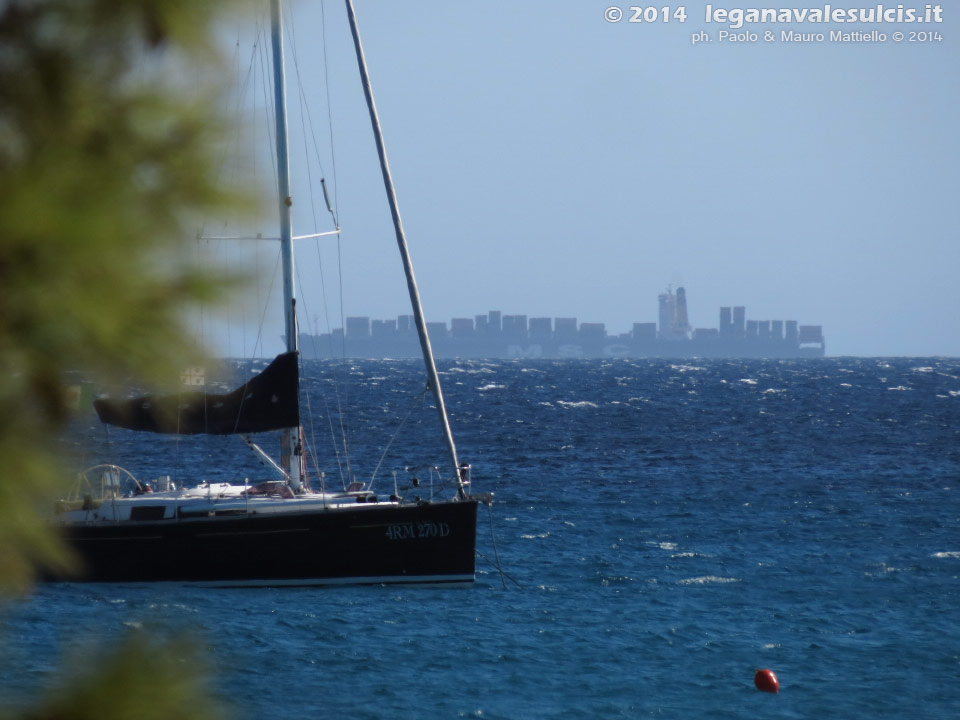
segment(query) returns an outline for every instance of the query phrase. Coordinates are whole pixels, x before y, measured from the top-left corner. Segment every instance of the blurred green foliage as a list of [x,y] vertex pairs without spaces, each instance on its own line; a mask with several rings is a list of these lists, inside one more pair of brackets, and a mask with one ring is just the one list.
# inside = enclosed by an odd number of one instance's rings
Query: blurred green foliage
[[197,673],[197,660],[192,646],[180,640],[161,644],[151,642],[146,635],[136,632],[128,636],[121,646],[90,659],[82,672],[66,680],[65,685],[51,692],[39,707],[21,716],[26,720],[152,720],[211,719],[221,717],[223,713],[211,697],[202,679],[206,673]]
[[[64,371],[81,370],[94,379],[129,378],[156,383],[198,357],[182,326],[184,308],[220,296],[224,283],[180,262],[195,230],[195,218],[254,207],[249,198],[216,182],[215,157],[224,122],[211,113],[218,106],[216,22],[225,5],[235,12],[238,4],[204,0],[11,0],[0,3],[0,459],[0,593],[26,590],[39,567],[67,567],[70,557],[43,519],[67,480],[51,439],[67,420]],[[183,659],[190,652],[179,646],[160,648],[135,637],[90,675],[61,692],[32,718],[210,717],[211,707]],[[148,683],[133,672],[149,657],[152,678]]]
[[[215,156],[224,125],[210,111],[217,106],[216,71],[220,66],[213,39],[217,5],[213,0],[24,0],[7,3],[0,16],[0,409],[0,508],[0,583],[8,587],[24,586],[36,564],[61,565],[65,556],[36,517],[36,502],[45,503],[63,485],[48,436],[65,421],[64,370],[81,370],[99,379],[124,378],[155,382],[198,358],[182,327],[184,307],[216,296],[224,283],[182,264],[198,216],[240,209],[243,198],[219,185],[215,177]],[[190,88],[178,87],[184,69],[189,69]]]

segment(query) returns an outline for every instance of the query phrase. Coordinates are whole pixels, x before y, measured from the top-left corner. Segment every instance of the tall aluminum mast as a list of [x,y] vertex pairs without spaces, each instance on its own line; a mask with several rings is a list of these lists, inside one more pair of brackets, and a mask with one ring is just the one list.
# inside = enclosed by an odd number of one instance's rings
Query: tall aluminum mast
[[[274,78],[277,168],[278,176],[280,229],[286,345],[289,352],[298,350],[298,339],[294,275],[294,258],[292,234],[290,178],[286,106],[282,16],[280,0],[271,0],[271,32]],[[299,428],[290,428],[283,431],[281,439],[281,468],[289,475],[291,488],[295,491],[301,490],[302,463],[299,442]]]
[[358,28],[352,0],[345,0],[359,68],[379,158],[385,188],[389,203],[400,253],[407,281],[407,285],[428,377],[428,382],[434,396],[444,437],[458,483],[458,493],[461,498],[465,496],[464,478],[461,474],[456,448],[452,434],[423,313],[421,301],[403,228],[391,174],[388,163],[380,124]]

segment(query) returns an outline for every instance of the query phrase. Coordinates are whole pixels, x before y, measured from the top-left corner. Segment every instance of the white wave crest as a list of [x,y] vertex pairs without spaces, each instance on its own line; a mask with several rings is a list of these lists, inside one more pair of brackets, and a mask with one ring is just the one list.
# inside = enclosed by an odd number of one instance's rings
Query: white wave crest
[[481,367],[477,368],[467,367],[455,367],[447,368],[444,372],[452,374],[454,373],[471,374],[492,374],[496,371],[488,367]]
[[714,576],[699,576],[701,577],[690,578],[681,580],[676,584],[685,585],[726,584],[740,582],[740,578],[734,578]]

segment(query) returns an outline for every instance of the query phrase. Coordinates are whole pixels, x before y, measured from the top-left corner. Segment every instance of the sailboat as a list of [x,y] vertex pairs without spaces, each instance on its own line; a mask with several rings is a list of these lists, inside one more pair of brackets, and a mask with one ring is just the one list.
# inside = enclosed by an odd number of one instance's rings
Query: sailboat
[[[306,479],[300,415],[298,343],[284,69],[283,28],[280,0],[271,0],[271,27],[284,312],[286,349],[266,369],[232,392],[221,394],[195,392],[168,397],[146,396],[123,399],[100,398],[94,403],[101,422],[138,431],[184,435],[207,434],[240,435],[276,473],[278,480],[251,485],[204,482],[188,488],[172,486],[167,477],[153,489],[140,482],[127,470],[115,465],[100,465],[85,473],[72,495],[59,503],[55,522],[81,563],[76,575],[56,578],[90,582],[176,582],[218,586],[302,586],[326,584],[471,584],[475,578],[475,546],[478,503],[489,499],[470,493],[470,466],[460,463],[450,426],[397,203],[352,1],[346,0],[347,14],[426,370],[450,464],[453,496],[441,500],[379,496],[361,483],[352,483],[342,492],[313,491]],[[252,440],[252,434],[278,430],[281,435],[280,461],[276,462]]]

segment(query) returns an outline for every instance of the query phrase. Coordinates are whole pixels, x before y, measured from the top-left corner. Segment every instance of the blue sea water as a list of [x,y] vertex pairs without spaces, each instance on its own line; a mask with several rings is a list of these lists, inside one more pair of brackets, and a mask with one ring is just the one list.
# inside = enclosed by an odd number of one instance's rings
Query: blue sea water
[[[441,369],[462,459],[473,463],[475,489],[497,495],[491,514],[481,507],[477,585],[469,589],[380,587],[251,590],[65,585],[44,586],[4,611],[0,641],[0,694],[7,699],[35,695],[57,680],[60,660],[123,636],[132,627],[145,627],[163,636],[187,632],[205,650],[215,692],[238,718],[692,718],[957,718],[960,706],[960,359],[835,359],[796,361],[555,361],[447,362]],[[335,394],[327,378],[307,383],[317,424],[307,432],[324,440],[341,432],[327,417],[337,405],[349,409],[353,468],[368,477],[401,419],[416,406],[385,455],[377,486],[392,490],[392,469],[443,461],[442,445],[431,433],[437,418],[418,396],[424,383],[418,363],[374,361],[309,367],[353,381]],[[172,466],[202,468],[212,479],[236,479],[252,472],[244,449],[227,437],[196,444],[84,428],[72,441],[91,463],[113,459],[147,478]],[[773,668],[782,686],[778,696],[754,690],[754,670]],[[498,551],[508,579],[502,580],[492,561]]]

